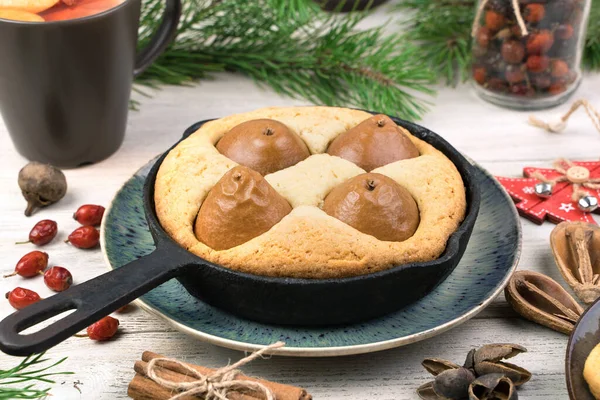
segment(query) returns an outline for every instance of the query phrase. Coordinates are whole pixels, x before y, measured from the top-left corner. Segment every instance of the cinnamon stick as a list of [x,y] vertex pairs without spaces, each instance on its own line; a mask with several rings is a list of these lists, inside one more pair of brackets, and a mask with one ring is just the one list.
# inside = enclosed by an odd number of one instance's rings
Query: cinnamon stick
[[[142,361],[136,361],[134,368],[136,375],[131,382],[128,389],[128,395],[135,400],[167,400],[176,394],[169,389],[165,388],[147,377],[147,368],[148,362],[155,358],[164,358],[162,355],[147,351],[142,354]],[[250,377],[240,374],[236,379],[258,382],[269,388],[275,396],[276,400],[311,400],[312,396],[303,389],[296,386],[286,385]],[[177,382],[187,382],[195,380],[195,378],[188,376],[186,371],[175,363],[164,363],[158,370],[161,377]],[[252,392],[230,392],[227,397],[233,400],[264,400],[264,395]],[[216,370],[205,367],[186,363],[186,365],[204,375],[209,375]],[[190,396],[184,400],[197,400],[198,398],[194,396]]]
[[[139,360],[134,363],[134,371],[145,380],[137,382],[147,384],[146,380],[152,382],[152,389],[153,397],[148,398],[154,400],[167,400],[177,394],[170,389],[164,387],[147,377],[147,367],[148,363]],[[173,371],[167,368],[160,367],[156,367],[161,377],[176,382],[187,382],[194,381],[196,378]],[[256,397],[251,394],[244,394],[236,392],[229,392],[228,397],[232,400],[264,400],[264,397]],[[198,400],[198,398],[194,396],[185,396],[184,400]],[[138,400],[136,396],[134,399]]]

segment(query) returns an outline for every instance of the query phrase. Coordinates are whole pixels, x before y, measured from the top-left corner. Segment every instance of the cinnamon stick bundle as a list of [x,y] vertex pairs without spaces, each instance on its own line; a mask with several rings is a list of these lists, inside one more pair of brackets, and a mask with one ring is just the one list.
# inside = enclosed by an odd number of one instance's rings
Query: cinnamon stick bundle
[[[167,400],[179,393],[162,386],[148,377],[148,363],[155,358],[163,358],[163,356],[149,351],[145,351],[142,356],[142,360],[136,361],[134,367],[136,374],[130,383],[128,389],[128,396],[135,400]],[[270,389],[276,400],[311,400],[312,396],[303,389],[298,387],[278,383],[245,376],[240,374],[235,378],[238,380],[246,380],[260,383]],[[196,380],[197,378],[187,375],[187,372],[181,366],[176,363],[170,363],[162,363],[160,367],[155,367],[155,371],[163,378],[175,382],[190,382]],[[261,393],[242,390],[230,391],[227,396],[232,400],[265,400],[265,396]],[[204,375],[210,375],[217,370],[201,366],[186,363],[184,364]],[[197,396],[186,396],[181,400],[198,400]]]

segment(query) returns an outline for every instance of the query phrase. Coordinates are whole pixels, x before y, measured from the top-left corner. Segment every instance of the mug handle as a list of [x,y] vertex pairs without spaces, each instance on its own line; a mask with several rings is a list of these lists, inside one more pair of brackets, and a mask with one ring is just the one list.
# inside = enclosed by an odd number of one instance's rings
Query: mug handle
[[134,78],[138,76],[146,70],[166,48],[175,37],[182,9],[181,0],[167,0],[161,24],[157,31],[151,40],[148,46],[139,52],[136,57],[135,67],[133,72]]

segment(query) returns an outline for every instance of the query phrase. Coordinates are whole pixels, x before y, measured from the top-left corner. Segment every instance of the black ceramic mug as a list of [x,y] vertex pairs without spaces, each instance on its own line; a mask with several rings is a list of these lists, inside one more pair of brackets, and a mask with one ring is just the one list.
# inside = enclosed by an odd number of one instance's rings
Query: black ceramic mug
[[16,148],[26,158],[62,167],[74,167],[99,161],[113,154],[122,143],[126,127],[132,80],[153,62],[174,37],[181,12],[181,0],[167,0],[162,23],[147,48],[136,55],[137,37],[142,0],[125,0],[122,4],[101,13],[80,19],[38,23],[0,20],[0,112]]

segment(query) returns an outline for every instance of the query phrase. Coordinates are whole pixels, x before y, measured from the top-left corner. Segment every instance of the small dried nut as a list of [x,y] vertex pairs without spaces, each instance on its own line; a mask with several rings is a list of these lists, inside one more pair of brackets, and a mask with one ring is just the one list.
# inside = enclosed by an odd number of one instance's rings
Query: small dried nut
[[18,176],[18,183],[24,197],[27,201],[27,207],[25,211],[25,216],[30,216],[35,208],[49,205],[58,201],[63,198],[67,190],[67,186],[66,179],[62,171],[50,165],[44,164],[37,162],[30,162],[21,169]]
[[546,275],[531,271],[517,271],[513,276],[505,289],[505,297],[513,309],[522,316],[532,321],[562,333],[569,334],[574,328],[575,324],[583,312],[583,308],[576,301],[559,283]]
[[476,365],[474,369],[478,376],[494,373],[501,373],[510,379],[516,386],[520,386],[530,380],[532,376],[530,372],[523,368],[513,364],[499,361],[495,362],[484,361]]
[[456,369],[460,368],[460,366],[449,361],[441,359],[433,358],[428,358],[423,360],[422,364],[425,369],[434,376],[436,376],[445,371],[451,369]]
[[467,395],[469,386],[476,378],[475,374],[469,370],[461,367],[462,368],[447,370],[437,375],[433,383],[433,391],[439,396],[443,398],[458,399],[464,398]]
[[501,360],[511,358],[519,354],[527,351],[525,347],[515,344],[489,344],[481,347],[475,352],[474,357],[474,361],[475,365],[479,364],[485,361],[497,362]]
[[426,400],[437,400],[442,399],[434,392],[433,387],[433,381],[421,385],[417,390],[417,393],[421,399]]
[[518,396],[513,382],[508,378],[501,374],[489,374],[478,377],[475,381],[473,381],[468,389],[469,400],[486,400],[490,399],[511,400],[517,400]]
[[550,237],[550,241],[556,264],[564,279],[584,303],[589,304],[600,298],[600,261],[600,227],[582,222],[562,222],[554,228]]

